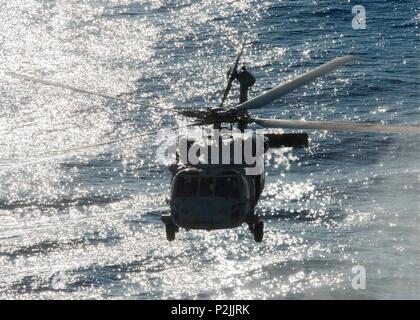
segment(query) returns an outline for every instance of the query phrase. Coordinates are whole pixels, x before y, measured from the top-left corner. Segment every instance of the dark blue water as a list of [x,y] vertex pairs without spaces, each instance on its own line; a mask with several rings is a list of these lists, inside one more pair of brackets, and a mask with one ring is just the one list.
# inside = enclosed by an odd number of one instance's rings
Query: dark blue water
[[[186,123],[185,119],[168,112],[155,111],[13,79],[2,74],[0,90],[0,298],[189,298],[193,299],[214,298],[342,298],[420,298],[419,210],[420,146],[418,137],[380,134],[310,132],[310,147],[305,150],[277,150],[267,158],[267,186],[256,211],[266,219],[265,242],[256,246],[246,227],[214,232],[181,232],[174,243],[166,243],[160,214],[166,210],[170,173],[155,161],[158,142],[154,137],[131,140],[56,158],[40,157],[49,152]],[[419,66],[419,6],[417,1],[282,1],[138,1],[134,2],[80,1],[43,1],[5,2],[0,13],[0,70],[13,70],[112,95],[117,95],[166,107],[201,107],[217,105],[223,92],[226,73],[246,33],[252,42],[245,52],[243,60],[258,80],[250,95],[254,96],[297,74],[342,55],[357,54],[361,59],[253,113],[267,117],[316,120],[339,120],[396,124],[418,124],[420,91]],[[357,3],[366,7],[367,30],[352,29],[352,7]],[[352,286],[352,267],[362,265],[366,271],[366,290],[355,290]],[[235,104],[239,90],[235,87],[228,103]]]

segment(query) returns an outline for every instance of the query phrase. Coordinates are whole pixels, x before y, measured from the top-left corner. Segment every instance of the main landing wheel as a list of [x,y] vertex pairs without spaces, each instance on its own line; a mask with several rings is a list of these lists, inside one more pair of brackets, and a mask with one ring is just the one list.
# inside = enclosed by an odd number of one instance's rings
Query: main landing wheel
[[263,221],[258,221],[258,222],[254,224],[254,240],[257,242],[262,242],[263,238],[264,230],[264,225]]
[[165,226],[166,233],[166,237],[168,241],[172,241],[175,240],[176,226],[172,223],[166,223]]

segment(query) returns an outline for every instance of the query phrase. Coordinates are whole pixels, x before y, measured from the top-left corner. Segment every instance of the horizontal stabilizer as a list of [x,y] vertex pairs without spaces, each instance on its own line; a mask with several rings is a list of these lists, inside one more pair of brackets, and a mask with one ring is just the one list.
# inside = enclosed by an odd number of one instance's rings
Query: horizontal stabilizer
[[286,147],[299,148],[303,148],[308,146],[308,134],[304,133],[292,133],[290,134],[264,134],[264,136],[268,139],[268,143],[270,148],[279,148]]

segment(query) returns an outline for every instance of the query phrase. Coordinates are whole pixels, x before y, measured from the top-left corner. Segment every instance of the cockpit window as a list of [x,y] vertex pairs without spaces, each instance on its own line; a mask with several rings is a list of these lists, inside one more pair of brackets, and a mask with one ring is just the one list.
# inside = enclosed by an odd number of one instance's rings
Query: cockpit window
[[200,184],[200,188],[199,195],[204,197],[213,196],[214,190],[214,179],[212,178],[201,178]]
[[198,179],[195,177],[189,177],[185,176],[187,177],[178,177],[176,182],[175,189],[175,197],[182,197],[195,196],[197,195],[198,183]]
[[194,197],[198,196],[203,197],[210,197],[214,196],[228,198],[239,199],[240,197],[239,182],[237,177],[233,176],[206,177],[193,176],[178,176],[175,185],[175,192],[174,196],[183,198],[188,197]]
[[217,177],[216,180],[216,184],[215,195],[220,197],[231,198],[239,198],[239,186],[238,181],[236,177]]

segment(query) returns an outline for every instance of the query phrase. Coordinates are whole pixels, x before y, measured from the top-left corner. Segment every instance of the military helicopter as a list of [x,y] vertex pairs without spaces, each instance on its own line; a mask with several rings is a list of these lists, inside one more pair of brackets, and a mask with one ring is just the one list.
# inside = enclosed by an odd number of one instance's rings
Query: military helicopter
[[[248,136],[250,148],[245,151],[245,132],[249,124],[256,124],[263,128],[298,129],[361,132],[375,132],[409,134],[420,134],[420,126],[370,124],[345,122],[310,121],[253,117],[247,111],[261,108],[322,76],[358,59],[356,56],[345,56],[336,58],[248,100],[248,91],[255,83],[255,77],[243,66],[239,69],[239,63],[245,47],[246,40],[241,47],[233,65],[229,70],[227,83],[219,106],[200,109],[183,108],[169,109],[141,102],[116,97],[12,72],[6,74],[20,79],[66,89],[154,109],[173,112],[185,117],[193,118],[194,122],[185,126],[177,126],[170,129],[178,129],[182,127],[205,127],[211,126],[219,133],[203,136],[207,143],[200,151],[207,150],[207,157],[211,152],[211,146],[217,146],[216,150],[227,146],[229,160],[235,157],[235,144],[238,140],[234,133],[234,128],[243,135],[238,138],[244,142],[238,151],[243,157],[246,152],[257,153],[258,136],[255,132]],[[235,228],[247,223],[255,241],[260,243],[263,239],[264,231],[264,223],[255,213],[255,208],[264,189],[265,177],[265,169],[250,174],[247,170],[257,165],[258,157],[251,164],[244,161],[223,163],[223,161],[196,163],[181,160],[181,141],[186,141],[186,153],[194,147],[195,139],[187,136],[179,136],[175,152],[176,162],[168,167],[172,173],[169,201],[170,212],[162,215],[161,219],[165,225],[167,241],[173,241],[180,228],[209,230]],[[308,135],[304,133],[293,133],[281,134],[263,134],[262,158],[269,148],[291,147],[295,148],[306,147],[308,143]],[[56,153],[67,153],[155,134],[159,131],[152,131],[132,136],[59,151]],[[235,80],[240,84],[240,96],[238,105],[224,106]],[[220,153],[215,157],[220,161]],[[219,129],[226,129],[222,134]]]

